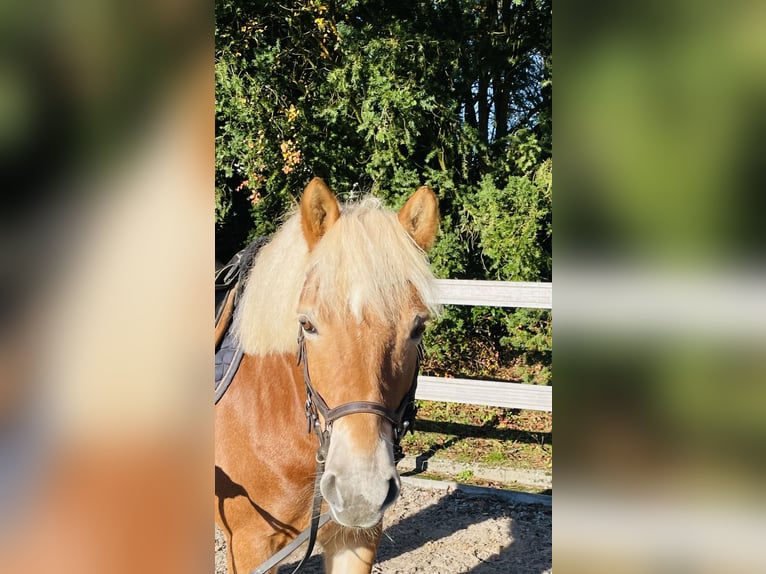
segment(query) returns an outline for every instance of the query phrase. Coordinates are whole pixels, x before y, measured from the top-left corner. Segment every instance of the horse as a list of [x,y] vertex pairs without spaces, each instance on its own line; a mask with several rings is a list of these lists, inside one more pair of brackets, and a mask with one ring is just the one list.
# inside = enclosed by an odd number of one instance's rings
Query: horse
[[[246,574],[293,540],[310,523],[312,498],[320,453],[324,470],[318,486],[331,519],[317,534],[328,574],[370,574],[381,535],[384,511],[397,500],[401,486],[394,454],[401,436],[403,404],[413,402],[420,344],[427,320],[438,312],[434,278],[426,254],[433,244],[439,227],[438,201],[431,187],[421,186],[395,214],[372,197],[342,206],[324,182],[316,177],[305,188],[298,207],[257,255],[248,274],[231,327],[245,354],[235,376],[215,409],[215,518],[227,541],[229,574]],[[307,432],[307,417],[320,438],[320,450],[315,436]]]

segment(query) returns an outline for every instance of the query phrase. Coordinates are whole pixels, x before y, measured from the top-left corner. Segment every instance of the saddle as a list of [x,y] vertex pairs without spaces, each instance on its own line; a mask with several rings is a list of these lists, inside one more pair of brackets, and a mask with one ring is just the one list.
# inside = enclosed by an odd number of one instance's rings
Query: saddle
[[260,249],[269,241],[268,237],[262,236],[257,238],[246,247],[233,256],[228,263],[215,272],[215,329],[214,333],[215,351],[215,403],[217,404],[230,385],[243,357],[243,351],[240,344],[230,329],[238,302],[248,274],[254,263],[255,258]]

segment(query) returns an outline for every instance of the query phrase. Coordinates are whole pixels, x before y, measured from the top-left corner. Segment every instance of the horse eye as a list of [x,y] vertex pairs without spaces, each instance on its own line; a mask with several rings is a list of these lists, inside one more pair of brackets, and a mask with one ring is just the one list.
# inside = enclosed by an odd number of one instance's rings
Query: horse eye
[[310,334],[316,334],[316,329],[309,319],[305,315],[301,315],[298,319],[301,326],[305,333]]
[[417,316],[414,323],[410,333],[410,337],[412,340],[416,340],[420,339],[423,335],[426,325],[426,318],[419,316]]

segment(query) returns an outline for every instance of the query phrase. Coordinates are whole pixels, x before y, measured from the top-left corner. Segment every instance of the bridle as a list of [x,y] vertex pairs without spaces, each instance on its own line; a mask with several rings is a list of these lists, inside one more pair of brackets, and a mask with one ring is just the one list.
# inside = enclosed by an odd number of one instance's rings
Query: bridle
[[[300,326],[298,337],[297,365],[302,367],[306,393],[305,413],[307,418],[308,433],[315,432],[319,441],[319,446],[316,454],[317,468],[314,486],[310,525],[308,535],[309,543],[305,555],[291,574],[296,574],[309,558],[315,544],[317,532],[321,522],[329,518],[325,515],[320,515],[322,500],[320,485],[324,470],[332,433],[333,423],[341,418],[352,414],[365,413],[377,415],[392,423],[394,463],[396,464],[404,457],[400,442],[406,433],[412,431],[417,412],[415,401],[419,369],[423,351],[419,344],[413,379],[409,389],[396,410],[392,411],[382,404],[368,401],[353,401],[331,408],[313,386],[310,377],[304,332]],[[306,538],[305,531],[294,541],[249,574],[264,574],[293,552]],[[319,417],[320,413],[324,421],[324,429]]]
[[[298,337],[298,347],[297,364],[302,367],[307,397],[305,407],[309,433],[315,432],[319,440],[319,448],[317,452],[317,461],[326,459],[332,431],[333,423],[340,418],[353,414],[364,413],[375,414],[391,422],[393,431],[393,440],[394,460],[397,464],[403,457],[401,445],[401,440],[407,432],[411,431],[417,412],[417,408],[415,404],[415,396],[417,388],[417,380],[422,352],[422,347],[418,346],[418,352],[413,379],[409,389],[397,409],[393,411],[381,404],[368,401],[353,401],[331,408],[312,385],[308,365],[305,336],[301,327]],[[319,413],[324,420],[324,429],[320,423]]]

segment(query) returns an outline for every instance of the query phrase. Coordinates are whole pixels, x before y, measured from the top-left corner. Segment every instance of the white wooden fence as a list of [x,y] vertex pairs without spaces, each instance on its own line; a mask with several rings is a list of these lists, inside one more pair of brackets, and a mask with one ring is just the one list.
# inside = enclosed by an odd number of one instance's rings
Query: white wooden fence
[[[504,407],[509,408],[536,410],[552,412],[552,387],[507,382],[419,376],[416,398],[420,399]],[[439,303],[446,304],[488,306],[503,307],[552,308],[552,283],[512,282],[465,280],[438,280]]]

